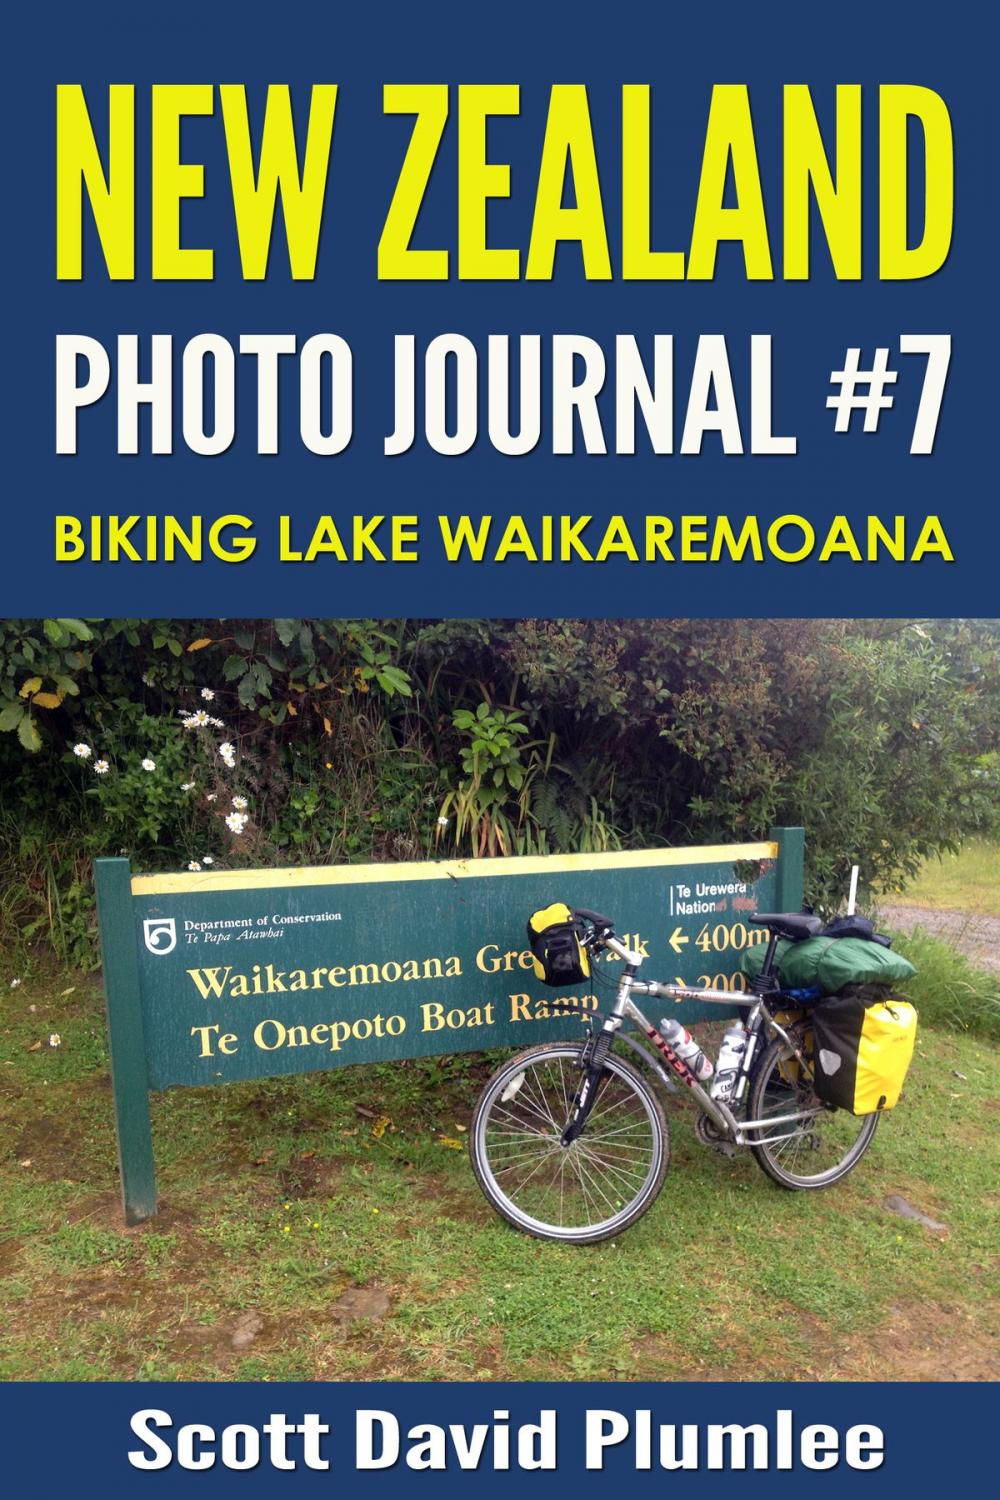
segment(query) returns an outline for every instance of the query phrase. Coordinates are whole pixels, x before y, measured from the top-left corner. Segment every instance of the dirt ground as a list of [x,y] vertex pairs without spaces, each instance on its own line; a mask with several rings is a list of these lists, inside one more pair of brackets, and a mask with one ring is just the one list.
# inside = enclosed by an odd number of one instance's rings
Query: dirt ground
[[880,916],[886,925],[903,932],[909,932],[920,926],[930,934],[949,940],[979,966],[1000,973],[1000,918],[986,915],[905,905],[886,905],[881,908]]

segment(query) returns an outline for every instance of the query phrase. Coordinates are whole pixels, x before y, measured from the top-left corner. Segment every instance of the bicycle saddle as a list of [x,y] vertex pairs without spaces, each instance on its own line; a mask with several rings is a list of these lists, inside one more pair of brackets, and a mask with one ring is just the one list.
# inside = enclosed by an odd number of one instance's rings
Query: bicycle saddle
[[815,916],[802,913],[758,913],[748,917],[750,923],[763,925],[778,935],[786,938],[793,942],[797,942],[819,934],[823,927],[822,921]]

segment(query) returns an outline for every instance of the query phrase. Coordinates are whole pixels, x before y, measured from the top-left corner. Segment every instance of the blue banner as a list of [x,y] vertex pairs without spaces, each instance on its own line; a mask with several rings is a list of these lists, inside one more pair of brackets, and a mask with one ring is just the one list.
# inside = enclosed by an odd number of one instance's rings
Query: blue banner
[[783,3],[658,11],[635,5],[384,6],[378,8],[175,4],[154,13],[112,3],[95,11],[60,5],[14,15],[4,111],[8,151],[6,489],[2,592],[9,614],[30,614],[58,592],[60,612],[242,613],[251,597],[273,614],[809,614],[988,613],[995,591],[996,508],[988,504],[993,352],[992,19],[977,6],[843,4],[835,13]]
[[21,1387],[4,1391],[1,1426],[9,1482],[38,1495],[100,1495],[124,1485],[135,1495],[204,1492],[246,1497],[311,1488],[312,1494],[420,1495],[465,1493],[471,1482],[491,1493],[548,1493],[553,1482],[572,1484],[576,1495],[604,1495],[610,1486],[654,1496],[673,1484],[697,1496],[717,1496],[748,1487],[756,1494],[895,1495],[911,1487],[922,1493],[937,1486],[988,1484],[990,1471],[981,1437],[990,1420],[995,1392],[987,1385],[652,1384],[617,1384],[375,1385],[209,1384]]

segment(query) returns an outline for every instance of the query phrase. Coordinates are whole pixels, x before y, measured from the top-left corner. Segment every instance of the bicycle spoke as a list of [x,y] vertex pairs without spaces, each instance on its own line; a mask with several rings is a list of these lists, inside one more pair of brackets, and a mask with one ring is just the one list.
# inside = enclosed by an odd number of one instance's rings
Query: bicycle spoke
[[631,1096],[627,1095],[616,1102],[607,1104],[602,1107],[603,1101],[599,1101],[592,1112],[590,1119],[596,1120],[605,1116],[616,1109],[624,1107],[634,1103]]
[[555,1154],[551,1151],[543,1154],[536,1165],[520,1183],[520,1188],[523,1189],[527,1184],[537,1173],[545,1163],[548,1160]]
[[568,1157],[570,1168],[576,1176],[586,1207],[587,1223],[591,1225],[594,1221],[590,1198],[581,1170],[579,1158],[574,1154]]
[[625,1186],[617,1191],[634,1192],[644,1179],[644,1174],[640,1173],[629,1175],[623,1173],[585,1151],[581,1153],[584,1159],[596,1169],[602,1169],[606,1175],[612,1179],[616,1179]]
[[585,1157],[581,1156],[579,1159],[580,1169],[582,1176],[586,1177],[595,1190],[604,1201],[613,1214],[620,1205],[615,1203],[606,1193],[602,1187],[598,1178],[588,1173],[584,1164]]
[[541,1120],[546,1126],[555,1127],[555,1122],[548,1108],[543,1095],[537,1094],[533,1086],[534,1080],[526,1081],[522,1089],[527,1095],[522,1100],[522,1105]]
[[651,1144],[646,1148],[637,1148],[632,1154],[623,1154],[617,1151],[610,1151],[599,1142],[594,1142],[583,1136],[581,1143],[584,1152],[588,1157],[607,1163],[609,1167],[623,1172],[634,1171],[644,1171],[651,1153]]
[[508,1153],[497,1160],[496,1168],[497,1172],[507,1172],[519,1167],[525,1166],[532,1162],[544,1160],[555,1154],[554,1147],[546,1150],[534,1150],[515,1153]]
[[635,1180],[642,1180],[648,1167],[649,1152],[639,1159],[609,1158],[598,1150],[590,1149],[585,1143],[581,1153],[591,1162],[624,1181]]
[[538,1102],[540,1117],[546,1120],[553,1128],[557,1128],[556,1123],[548,1106],[543,1088],[540,1080],[533,1079],[528,1080],[526,1075],[526,1087],[530,1090],[532,1099]]
[[589,1120],[585,1128],[585,1134],[591,1145],[598,1143],[604,1144],[610,1150],[626,1153],[632,1151],[645,1149],[644,1143],[648,1137],[648,1132],[642,1129],[643,1122],[637,1122],[627,1135],[623,1136],[614,1135],[597,1130],[591,1130]]
[[[626,1124],[609,1131],[604,1131],[600,1132],[601,1139],[607,1139],[611,1137],[623,1134],[634,1130],[637,1124],[640,1126],[645,1122],[645,1115],[638,1115],[635,1122]],[[588,1123],[588,1129],[592,1122],[593,1116]]]
[[568,1121],[571,1110],[571,1099],[567,1088],[565,1074],[565,1070],[560,1064],[559,1073],[559,1077],[563,1095],[564,1113],[564,1118]]
[[[536,1106],[529,1104],[526,1100],[521,1103],[527,1107],[528,1112],[537,1118],[547,1127],[552,1124],[551,1119],[537,1110]],[[499,1104],[497,1108],[511,1119],[516,1121],[519,1116]]]

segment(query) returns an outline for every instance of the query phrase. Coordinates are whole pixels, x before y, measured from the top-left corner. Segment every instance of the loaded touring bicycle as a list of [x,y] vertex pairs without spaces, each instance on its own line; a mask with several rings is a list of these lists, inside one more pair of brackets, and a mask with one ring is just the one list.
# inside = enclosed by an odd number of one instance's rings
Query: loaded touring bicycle
[[[727,1154],[746,1147],[773,1182],[792,1190],[827,1188],[850,1172],[869,1147],[882,1113],[896,1104],[914,1046],[916,1014],[911,1005],[891,993],[893,983],[914,969],[872,934],[851,967],[846,939],[810,913],[757,914],[749,919],[769,932],[763,960],[748,979],[747,1006],[727,1030],[715,1066],[678,1020],[650,1021],[638,1004],[642,999],[695,1000],[733,1006],[733,993],[640,979],[642,955],[620,941],[608,916],[558,903],[534,914],[527,927],[539,979],[556,987],[598,978],[602,953],[622,961],[613,1006],[605,1016],[590,1017],[585,1040],[538,1045],[512,1058],[491,1077],[479,1098],[471,1128],[471,1155],[477,1179],[492,1206],[515,1227],[538,1237],[583,1244],[613,1237],[640,1218],[658,1195],[669,1164],[669,1127],[650,1070],[662,1088],[675,1093],[682,1085],[697,1109],[695,1131],[703,1143]],[[811,960],[818,984],[788,988],[789,959]],[[858,980],[829,992],[846,974]]]

